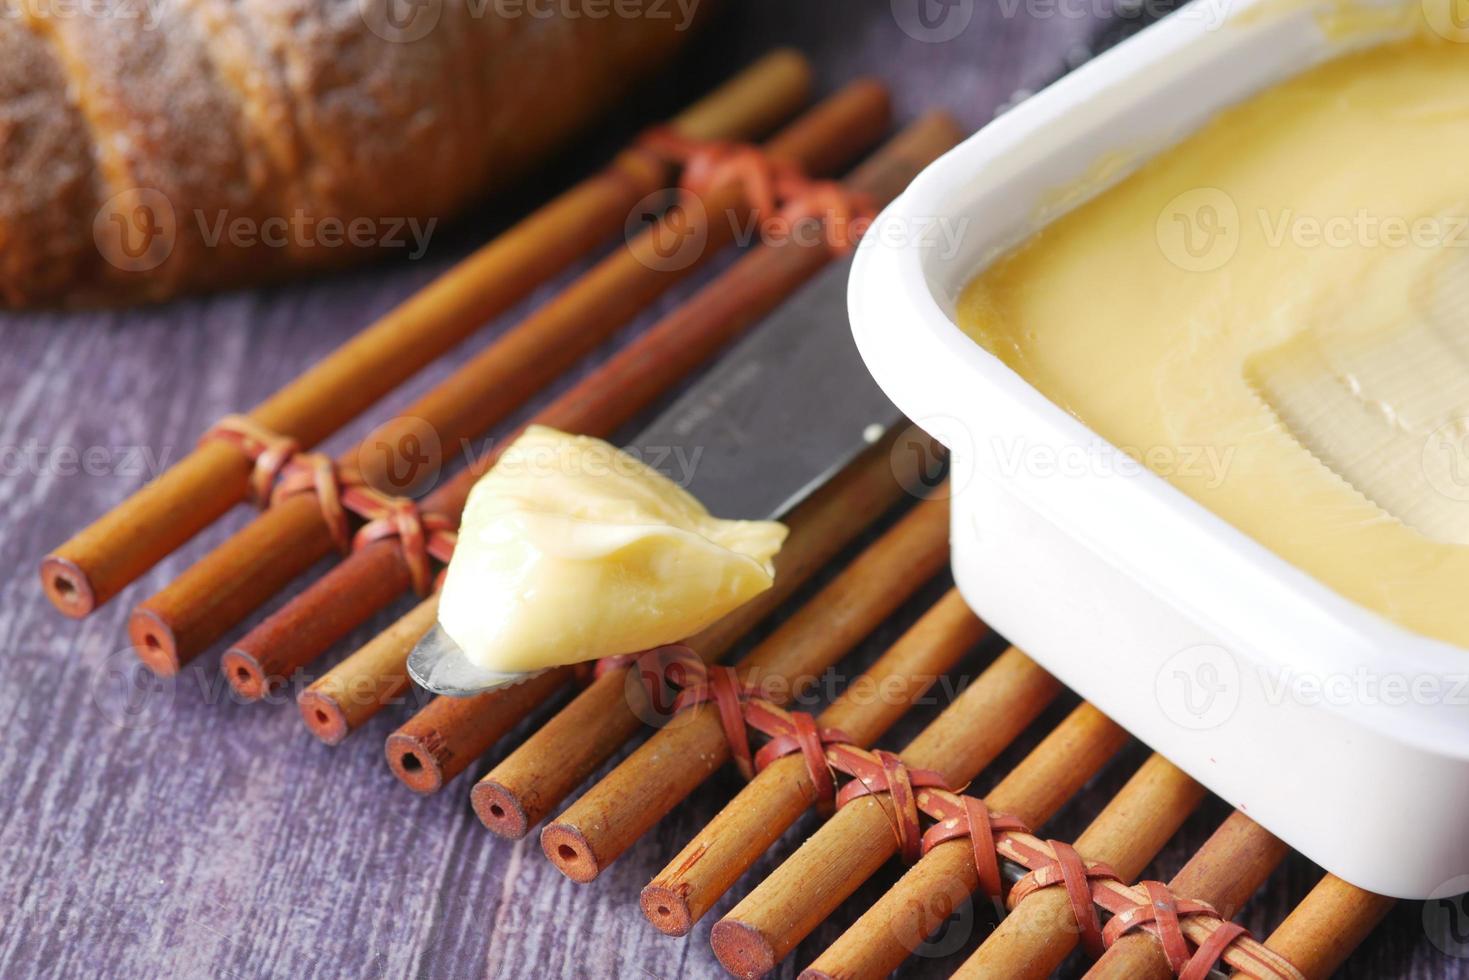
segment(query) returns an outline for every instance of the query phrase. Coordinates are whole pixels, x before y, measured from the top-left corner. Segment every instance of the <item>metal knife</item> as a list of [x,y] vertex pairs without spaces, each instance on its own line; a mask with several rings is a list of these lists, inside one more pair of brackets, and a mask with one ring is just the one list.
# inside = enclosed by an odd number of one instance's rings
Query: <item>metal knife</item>
[[[741,340],[629,445],[627,450],[685,488],[718,517],[736,519],[780,519],[895,425],[902,417],[872,379],[853,344],[846,315],[846,289],[851,262],[835,262]],[[419,642],[408,659],[409,675],[421,686],[441,695],[468,696],[528,679],[541,672],[505,673],[490,671],[472,663],[437,623]]]

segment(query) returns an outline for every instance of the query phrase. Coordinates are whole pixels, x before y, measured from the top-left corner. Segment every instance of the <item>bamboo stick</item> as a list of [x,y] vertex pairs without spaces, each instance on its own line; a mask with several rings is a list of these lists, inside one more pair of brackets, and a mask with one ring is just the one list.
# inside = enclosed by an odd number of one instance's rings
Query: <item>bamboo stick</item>
[[[819,240],[789,240],[753,250],[711,284],[544,410],[533,420],[563,430],[603,436],[609,435],[742,330],[773,309],[829,259],[829,251]],[[409,570],[396,541],[386,540],[358,551],[307,588],[232,647],[225,655],[225,674],[243,697],[261,698],[273,684],[314,659],[409,587]],[[948,116],[933,112],[910,126],[852,174],[847,185],[884,203],[900,192],[924,165],[958,140],[958,130]],[[495,450],[479,460],[474,471],[461,474],[425,501],[424,510],[456,519],[475,476],[497,457]]]
[[[310,447],[347,423],[378,399],[618,230],[637,201],[667,184],[671,170],[648,154],[624,153],[602,171],[570,189],[473,254],[255,408],[249,415],[258,423]],[[40,571],[44,590],[58,610],[75,618],[87,615],[246,497],[250,464],[240,451],[227,443],[211,442],[193,452],[42,560]],[[795,112],[810,91],[810,68],[804,58],[789,50],[766,56],[669,122],[675,130],[693,139],[750,139],[767,131]]]
[[[1205,902],[1213,906],[1225,920],[1230,920],[1288,853],[1287,846],[1241,812],[1235,811],[1168,884],[1175,895]],[[1092,980],[1169,980],[1173,975],[1156,936],[1147,931],[1137,930],[1119,939],[1085,975]]]
[[[764,769],[643,889],[640,900],[643,912],[656,928],[668,935],[684,936],[720,897],[814,802],[815,787],[803,758],[798,754],[778,759]],[[928,690],[939,675],[949,672],[988,630],[970,611],[956,590],[950,590],[816,719],[819,727],[844,731],[856,745],[870,746]]]
[[[712,939],[719,961],[736,976],[758,976],[768,971],[896,851],[897,846],[884,794],[864,796],[840,810],[713,928]],[[1060,686],[1025,655],[1012,648],[1000,656],[990,668],[904,749],[900,756],[911,767],[937,770],[950,785],[965,785],[1011,743],[1056,695]]]
[[1325,980],[1335,972],[1395,904],[1395,900],[1360,889],[1328,873],[1265,941],[1266,947],[1285,957],[1310,980]]
[[[948,499],[921,502],[755,649],[738,665],[739,680],[770,692],[766,699],[778,705],[789,703],[881,623],[948,562]],[[653,736],[541,832],[541,845],[548,859],[573,881],[589,882],[730,758],[730,748],[716,707],[706,704],[693,709]]]
[[[728,243],[750,208],[737,178],[730,177],[705,195],[702,207],[664,220],[702,229],[708,240],[692,263],[675,269],[661,259],[662,226],[649,229],[609,256],[568,289],[471,360],[403,414],[434,429],[439,446],[453,446],[489,428]],[[128,629],[141,659],[158,673],[171,674],[332,549],[331,533],[313,494],[302,494],[283,500],[132,612]],[[873,81],[855,82],[797,120],[766,145],[770,156],[794,162],[814,173],[830,172],[879,138],[889,119],[886,90]],[[369,459],[382,468],[422,462],[399,459],[396,440],[387,439],[349,451],[341,462],[350,467]]]
[[[570,667],[552,670],[515,685],[466,698],[436,697],[386,739],[385,753],[390,770],[409,788],[423,795],[437,792],[576,675]],[[440,737],[446,731],[458,737]]]
[[[620,746],[645,726],[627,698],[627,667],[606,672],[484,777],[471,792],[474,809],[489,829],[502,836],[518,839],[539,822]],[[717,662],[741,636],[854,539],[868,525],[900,498],[905,481],[915,477],[917,462],[908,454],[891,457],[892,435],[871,448],[789,516],[790,535],[776,560],[776,586],[688,643],[706,662]]]
[[384,706],[408,691],[411,684],[406,668],[407,657],[418,641],[436,622],[439,597],[437,592],[421,602],[392,625],[317,680],[298,696],[298,705],[308,729],[326,744],[336,745]]
[[[1157,754],[1151,756],[1074,843],[1083,860],[1108,864],[1127,882],[1136,879],[1202,800],[1205,790],[1184,773]],[[1055,972],[1077,944],[1078,936],[1070,904],[1060,889],[1046,889],[1034,893],[1005,917],[953,976],[967,980],[1002,977],[1006,980],[1044,980]]]

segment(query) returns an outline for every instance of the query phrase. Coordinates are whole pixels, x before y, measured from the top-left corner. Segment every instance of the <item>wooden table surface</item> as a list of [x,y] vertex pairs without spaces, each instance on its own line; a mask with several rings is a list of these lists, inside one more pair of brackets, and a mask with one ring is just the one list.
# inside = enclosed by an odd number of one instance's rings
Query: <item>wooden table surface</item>
[[[83,623],[62,619],[42,598],[34,570],[40,556],[189,448],[210,419],[251,405],[555,189],[588,170],[626,136],[776,42],[798,45],[816,60],[824,92],[862,72],[890,82],[901,119],[940,104],[975,129],[1009,101],[1045,84],[1114,29],[1097,21],[1111,1],[955,0],[947,15],[971,18],[957,36],[940,44],[908,36],[894,12],[910,0],[762,0],[741,3],[673,69],[537,183],[439,231],[427,256],[282,287],[186,300],[157,308],[110,313],[4,315],[0,325],[0,562],[12,571],[0,592],[0,714],[9,722],[0,750],[6,808],[0,831],[0,976],[365,977],[705,977],[722,975],[707,945],[711,914],[686,941],[662,937],[646,925],[636,906],[637,891],[737,788],[732,773],[713,779],[591,887],[571,884],[544,862],[534,836],[514,844],[486,833],[467,808],[468,776],[434,798],[416,798],[393,781],[382,761],[382,740],[409,710],[387,711],[339,748],[327,748],[306,735],[288,691],[272,704],[237,704],[216,672],[218,650],[169,683],[149,683],[134,671],[122,628],[130,605],[157,590],[249,516],[240,510],[154,570],[126,594]],[[1469,941],[1431,940],[1420,903],[1401,903],[1341,974],[1358,978],[1469,977]],[[1320,872],[1293,857],[1244,913],[1262,935],[1306,892]],[[911,959],[903,976],[945,976],[992,926],[983,915],[957,919],[929,955]],[[1052,835],[1073,838],[1146,753],[1135,745],[1055,820]],[[822,950],[899,872],[890,867],[792,955],[779,974],[788,977]],[[1167,878],[1228,812],[1214,800],[1190,821],[1150,873]],[[517,318],[495,323],[369,414],[379,422]],[[938,582],[857,655],[868,659],[943,588]],[[763,875],[814,827],[809,821],[794,829],[757,871]],[[651,312],[608,349],[651,322]]]

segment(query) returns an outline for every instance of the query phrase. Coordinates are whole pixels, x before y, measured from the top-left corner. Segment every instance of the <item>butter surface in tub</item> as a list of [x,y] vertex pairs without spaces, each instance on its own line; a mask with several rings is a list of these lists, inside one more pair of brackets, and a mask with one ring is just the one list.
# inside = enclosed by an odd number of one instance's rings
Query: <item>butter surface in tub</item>
[[788,531],[779,522],[719,520],[670,479],[606,442],[533,425],[515,441],[471,491],[440,599],[440,625],[474,663],[494,671],[527,671],[639,651],[687,638],[772,586],[775,573],[772,562]]
[[1290,79],[1227,111],[1108,190],[1049,225],[977,276],[959,300],[960,325],[1041,392],[1250,536],[1344,595],[1422,634],[1469,647],[1469,350],[1469,119],[1469,46],[1418,37],[1347,55]]

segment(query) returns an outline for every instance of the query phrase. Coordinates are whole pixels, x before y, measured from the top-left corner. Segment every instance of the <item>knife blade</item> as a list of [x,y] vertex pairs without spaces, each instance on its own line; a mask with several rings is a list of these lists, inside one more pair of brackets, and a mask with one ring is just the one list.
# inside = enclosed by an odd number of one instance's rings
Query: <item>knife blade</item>
[[[835,262],[743,338],[626,447],[627,451],[687,490],[719,518],[779,520],[901,420],[901,415],[871,378],[856,349],[846,319],[846,290],[851,260]],[[437,623],[410,653],[407,669],[415,682],[434,693],[465,697],[524,681],[542,672],[506,674],[487,670],[473,663]]]

